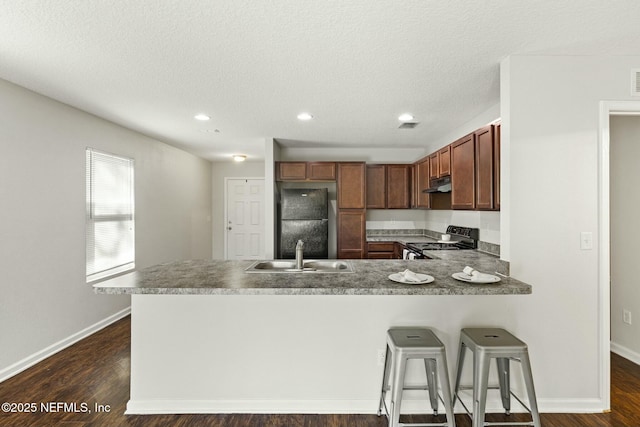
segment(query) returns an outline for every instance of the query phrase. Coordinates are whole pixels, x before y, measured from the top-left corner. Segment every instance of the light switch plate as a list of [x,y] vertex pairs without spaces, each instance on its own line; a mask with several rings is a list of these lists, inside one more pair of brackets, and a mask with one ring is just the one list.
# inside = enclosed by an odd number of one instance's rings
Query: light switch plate
[[591,232],[581,232],[580,237],[580,246],[581,250],[592,250],[593,248],[593,233]]

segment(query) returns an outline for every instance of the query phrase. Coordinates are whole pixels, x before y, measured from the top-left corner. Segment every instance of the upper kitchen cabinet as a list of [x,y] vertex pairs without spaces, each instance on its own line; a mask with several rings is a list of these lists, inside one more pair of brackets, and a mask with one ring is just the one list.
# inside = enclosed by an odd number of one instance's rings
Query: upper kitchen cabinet
[[475,166],[476,208],[479,210],[495,210],[494,188],[495,178],[495,158],[494,129],[494,125],[488,125],[474,132],[475,142]]
[[375,165],[367,165],[366,193],[367,195],[367,208],[376,209],[407,209],[411,207],[411,194],[412,188],[411,179],[412,165],[402,164]]
[[386,209],[387,185],[387,178],[385,165],[366,165],[366,207],[373,209]]
[[429,175],[430,179],[436,179],[441,177],[451,175],[451,146],[447,146],[434,153],[429,156]]
[[278,162],[276,172],[276,179],[280,181],[289,181],[293,180],[297,181],[306,179],[306,162]]
[[430,187],[429,164],[430,162],[428,157],[418,161],[414,166],[414,203],[416,208],[430,208],[430,194],[421,192]]
[[500,173],[500,155],[501,145],[500,147],[501,139],[501,123],[497,123],[494,127],[494,210],[500,210],[500,182],[501,178]]
[[276,180],[281,181],[336,181],[336,162],[278,162],[276,170]]
[[391,165],[386,165],[387,185],[386,193],[387,195],[387,208],[392,209],[407,209],[411,207],[411,193],[412,187],[410,178],[411,176],[411,165],[401,164],[393,164]]
[[451,209],[470,210],[475,209],[476,196],[475,175],[475,155],[474,134],[470,134],[451,144],[451,182],[452,186],[451,197]]
[[366,209],[366,166],[364,162],[339,162],[337,165],[337,187],[338,209]]

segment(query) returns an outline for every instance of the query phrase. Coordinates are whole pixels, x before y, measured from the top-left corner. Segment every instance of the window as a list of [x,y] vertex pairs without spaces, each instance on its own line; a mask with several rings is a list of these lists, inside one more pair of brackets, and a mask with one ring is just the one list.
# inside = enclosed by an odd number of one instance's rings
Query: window
[[88,282],[100,279],[135,268],[134,222],[134,160],[100,152],[87,147],[86,154],[86,277]]

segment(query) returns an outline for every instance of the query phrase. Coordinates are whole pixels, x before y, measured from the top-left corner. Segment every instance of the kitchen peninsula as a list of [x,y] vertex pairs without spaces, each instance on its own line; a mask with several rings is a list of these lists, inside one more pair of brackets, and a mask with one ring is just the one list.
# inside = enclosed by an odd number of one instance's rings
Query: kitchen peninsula
[[[229,412],[280,413],[376,413],[382,372],[380,363],[385,347],[385,332],[391,325],[431,326],[447,347],[450,366],[454,366],[459,329],[466,326],[509,326],[517,322],[517,307],[531,290],[529,285],[504,276],[498,284],[470,284],[455,280],[450,275],[470,265],[482,271],[493,272],[497,258],[474,251],[454,254],[437,254],[441,259],[421,260],[349,260],[354,269],[353,273],[246,273],[251,261],[192,260],[163,264],[95,284],[95,292],[105,294],[123,293],[132,295],[131,390],[127,413],[225,413]],[[434,276],[435,282],[420,285],[392,282],[388,276],[406,269]],[[419,403],[409,395],[405,402],[408,410]],[[409,378],[421,375],[410,370]]]

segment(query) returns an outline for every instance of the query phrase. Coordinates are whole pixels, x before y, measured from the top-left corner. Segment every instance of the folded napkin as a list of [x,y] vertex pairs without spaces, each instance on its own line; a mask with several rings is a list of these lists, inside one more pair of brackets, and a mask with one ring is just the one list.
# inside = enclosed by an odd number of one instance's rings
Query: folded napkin
[[494,276],[490,274],[482,273],[476,270],[469,266],[467,266],[463,269],[463,273],[471,277],[471,280],[490,280],[494,278]]
[[412,270],[405,269],[401,274],[405,281],[410,282],[418,282],[422,281],[417,275],[417,274],[411,271]]

